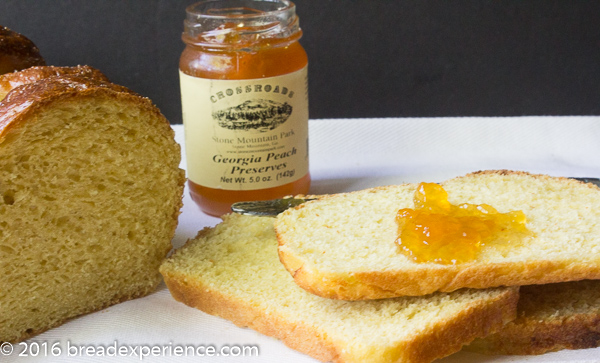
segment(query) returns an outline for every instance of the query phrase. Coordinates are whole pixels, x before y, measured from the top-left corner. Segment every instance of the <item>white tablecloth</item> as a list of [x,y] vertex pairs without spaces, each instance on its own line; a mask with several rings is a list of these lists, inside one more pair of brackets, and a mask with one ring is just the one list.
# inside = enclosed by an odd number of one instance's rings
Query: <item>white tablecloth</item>
[[[367,187],[405,182],[440,181],[476,170],[493,169],[511,169],[561,176],[600,177],[600,117],[442,118],[336,119],[310,120],[310,168],[313,180],[311,193],[331,193],[361,189]],[[149,296],[110,307],[102,311],[80,317],[14,347],[15,353],[27,349],[28,356],[0,356],[0,362],[232,362],[317,362],[311,358],[288,348],[278,341],[176,302],[162,283],[157,291]],[[476,362],[600,362],[600,348],[575,351],[564,351],[531,357],[491,357],[462,352],[440,361],[445,363]],[[183,211],[173,244],[178,247],[204,227],[217,224],[219,219],[205,215],[193,204],[186,190]],[[258,347],[259,356],[222,356],[216,357],[178,356],[174,347],[213,346],[217,352],[223,347],[235,348],[244,345]],[[107,356],[118,348],[129,357],[99,357],[102,349]],[[177,141],[183,144],[183,127],[176,125]],[[151,354],[141,359],[141,352]],[[36,347],[40,348],[36,357]]]

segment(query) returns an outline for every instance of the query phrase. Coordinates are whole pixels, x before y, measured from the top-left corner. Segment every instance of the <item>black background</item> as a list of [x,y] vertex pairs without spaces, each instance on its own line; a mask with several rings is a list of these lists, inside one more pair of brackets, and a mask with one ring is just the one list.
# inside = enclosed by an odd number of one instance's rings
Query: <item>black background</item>
[[[309,56],[310,118],[463,116],[574,115],[600,115],[600,1],[517,0],[513,1],[462,0],[446,1],[418,0],[409,1],[377,0],[296,0],[296,5],[304,35],[301,41]],[[0,0],[0,24],[24,34],[36,43],[49,64],[62,65],[88,64],[101,70],[113,81],[152,99],[173,123],[181,123],[178,77],[178,59],[184,46],[180,38],[186,6],[195,1],[169,0]]]

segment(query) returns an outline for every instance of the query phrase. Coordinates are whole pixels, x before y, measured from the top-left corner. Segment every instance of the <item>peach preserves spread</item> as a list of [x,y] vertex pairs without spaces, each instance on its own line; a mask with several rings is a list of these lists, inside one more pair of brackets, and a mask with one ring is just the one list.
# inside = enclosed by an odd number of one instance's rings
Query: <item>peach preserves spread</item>
[[396,218],[399,228],[396,243],[399,247],[400,252],[416,262],[434,262],[442,264],[454,264],[466,262],[476,259],[481,249],[486,243],[498,240],[506,240],[510,236],[528,234],[525,214],[521,211],[512,211],[505,213],[500,213],[490,205],[484,204],[479,205],[466,203],[458,205],[451,204],[448,200],[448,194],[440,185],[433,183],[420,183],[414,195],[414,209],[405,208],[398,211]]

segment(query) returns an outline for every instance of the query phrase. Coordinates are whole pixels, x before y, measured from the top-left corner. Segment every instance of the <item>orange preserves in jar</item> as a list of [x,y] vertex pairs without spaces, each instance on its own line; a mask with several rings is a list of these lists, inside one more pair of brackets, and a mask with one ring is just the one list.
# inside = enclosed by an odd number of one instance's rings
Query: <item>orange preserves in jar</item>
[[307,54],[298,41],[302,35],[293,3],[285,0],[211,0],[188,6],[183,39],[186,44],[179,63],[189,191],[193,200],[208,214],[221,215],[230,211],[231,204],[239,201],[272,199],[294,194],[307,194],[311,183],[308,167],[308,123]]
[[420,183],[414,195],[415,209],[400,209],[396,217],[399,227],[398,237],[396,243],[399,247],[400,252],[416,262],[434,262],[442,264],[456,264],[475,260],[483,246],[491,241],[509,243],[511,238],[521,238],[530,233],[526,226],[526,215],[521,211],[512,211],[505,213],[500,213],[490,205],[484,204],[479,205],[466,203],[458,205],[451,204],[448,200],[448,194],[440,185],[433,183]]

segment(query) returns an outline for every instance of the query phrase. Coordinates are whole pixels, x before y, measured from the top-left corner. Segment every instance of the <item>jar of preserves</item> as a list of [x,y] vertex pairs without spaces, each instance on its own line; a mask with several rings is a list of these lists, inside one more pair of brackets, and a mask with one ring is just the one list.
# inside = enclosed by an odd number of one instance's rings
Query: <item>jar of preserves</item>
[[187,7],[182,39],[186,45],[180,59],[180,80],[189,190],[192,198],[205,213],[218,216],[228,212],[232,203],[240,201],[273,199],[289,195],[309,193],[310,179],[308,164],[308,107],[307,54],[298,41],[302,34],[293,2],[285,0],[208,0]]

